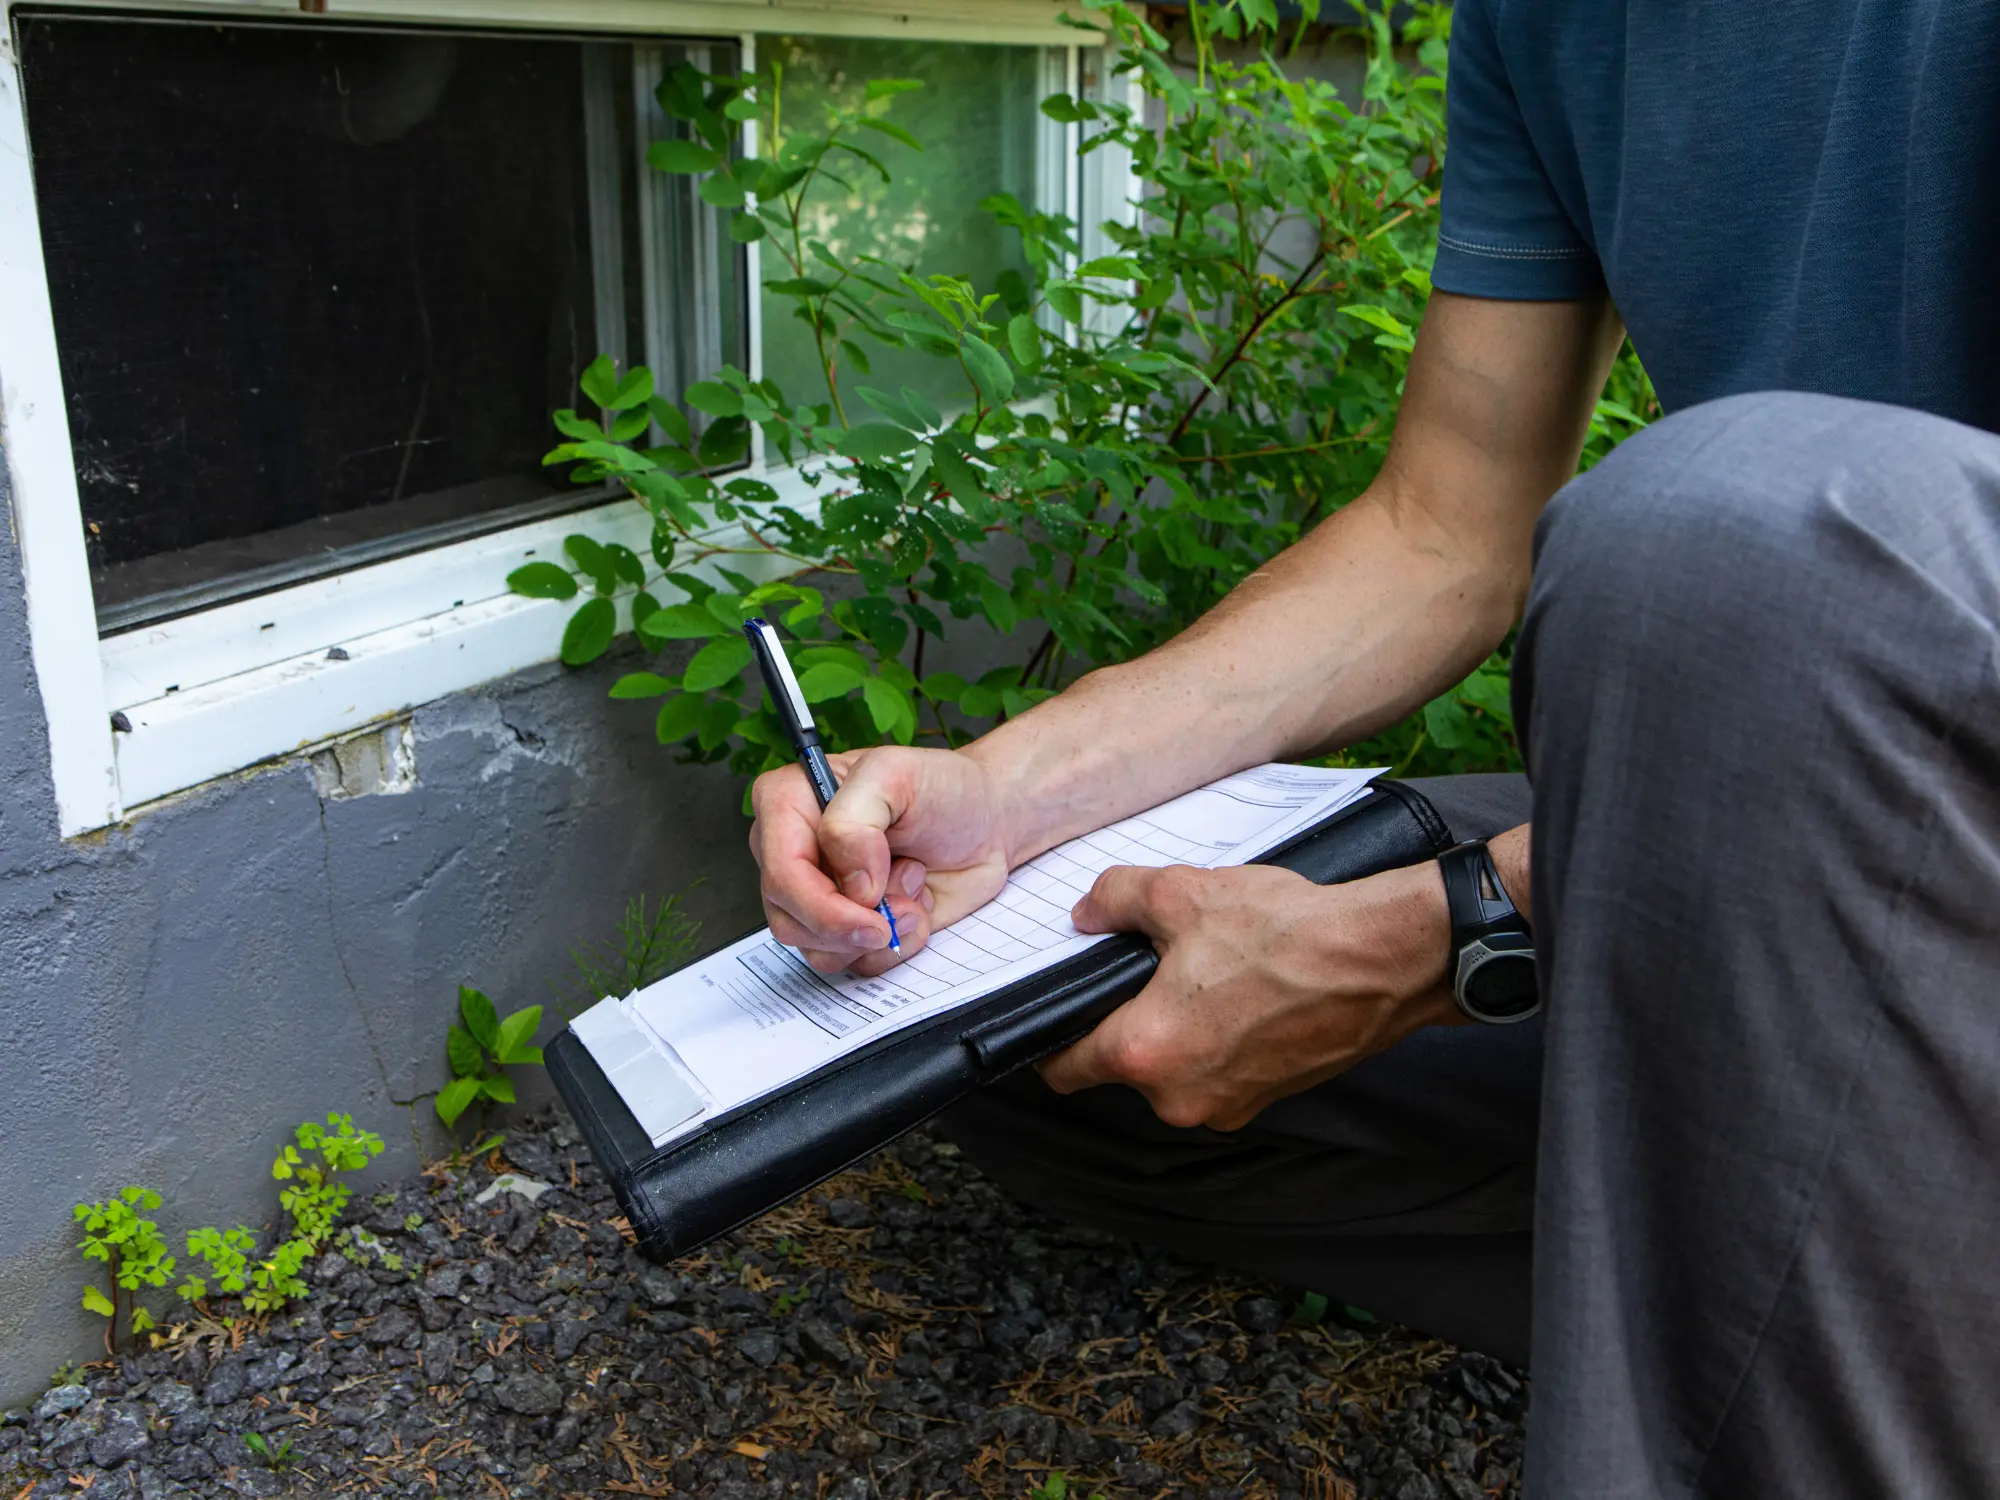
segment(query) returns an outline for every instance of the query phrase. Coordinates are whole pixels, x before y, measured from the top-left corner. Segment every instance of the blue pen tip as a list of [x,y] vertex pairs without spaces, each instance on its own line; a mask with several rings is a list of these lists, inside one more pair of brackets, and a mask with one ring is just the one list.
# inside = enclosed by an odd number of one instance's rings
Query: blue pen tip
[[888,923],[890,934],[890,946],[892,953],[900,956],[901,952],[900,939],[895,918],[885,898],[879,905],[878,909]]

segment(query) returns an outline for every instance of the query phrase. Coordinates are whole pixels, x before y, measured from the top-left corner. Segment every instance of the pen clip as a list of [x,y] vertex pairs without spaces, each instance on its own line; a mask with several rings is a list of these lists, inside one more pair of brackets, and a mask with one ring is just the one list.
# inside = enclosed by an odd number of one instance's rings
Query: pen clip
[[751,617],[743,627],[779,716],[800,746],[819,742],[815,721],[775,627],[761,617]]

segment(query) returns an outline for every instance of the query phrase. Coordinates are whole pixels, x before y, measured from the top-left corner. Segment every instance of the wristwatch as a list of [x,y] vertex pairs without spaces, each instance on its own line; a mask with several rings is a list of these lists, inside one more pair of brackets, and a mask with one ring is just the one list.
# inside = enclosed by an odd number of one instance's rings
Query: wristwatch
[[1485,1024],[1512,1024],[1533,1017],[1540,1008],[1533,936],[1528,922],[1507,896],[1484,839],[1458,844],[1437,856],[1446,892],[1452,935],[1447,977],[1459,1009],[1472,1020]]

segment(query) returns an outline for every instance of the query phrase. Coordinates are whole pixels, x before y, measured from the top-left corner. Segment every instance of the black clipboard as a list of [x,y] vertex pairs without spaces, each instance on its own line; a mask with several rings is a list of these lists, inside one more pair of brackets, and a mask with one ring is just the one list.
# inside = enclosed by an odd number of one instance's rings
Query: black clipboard
[[[885,1036],[656,1148],[578,1038],[566,1028],[545,1049],[547,1069],[635,1232],[639,1251],[658,1263],[673,1261],[808,1189],[889,1143],[978,1087],[1072,1044],[1143,987],[1159,961],[1147,938],[1124,933],[1006,989]],[[1291,869],[1322,885],[1343,882],[1430,859],[1454,842],[1450,830],[1422,794],[1402,783],[1378,780],[1368,793],[1254,862]]]

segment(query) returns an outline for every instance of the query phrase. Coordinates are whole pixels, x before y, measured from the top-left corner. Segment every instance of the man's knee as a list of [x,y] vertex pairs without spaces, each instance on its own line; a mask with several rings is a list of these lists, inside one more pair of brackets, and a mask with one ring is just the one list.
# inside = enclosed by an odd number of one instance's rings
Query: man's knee
[[1638,671],[1678,658],[1695,639],[1727,644],[1748,671],[1798,642],[1831,643],[1865,611],[1864,600],[1891,576],[1956,595],[1989,618],[2000,613],[2000,515],[2000,438],[1916,411],[1805,393],[1767,392],[1726,398],[1676,414],[1630,440],[1552,500],[1538,531],[1528,627],[1536,649],[1547,650],[1552,635],[1594,661]]

